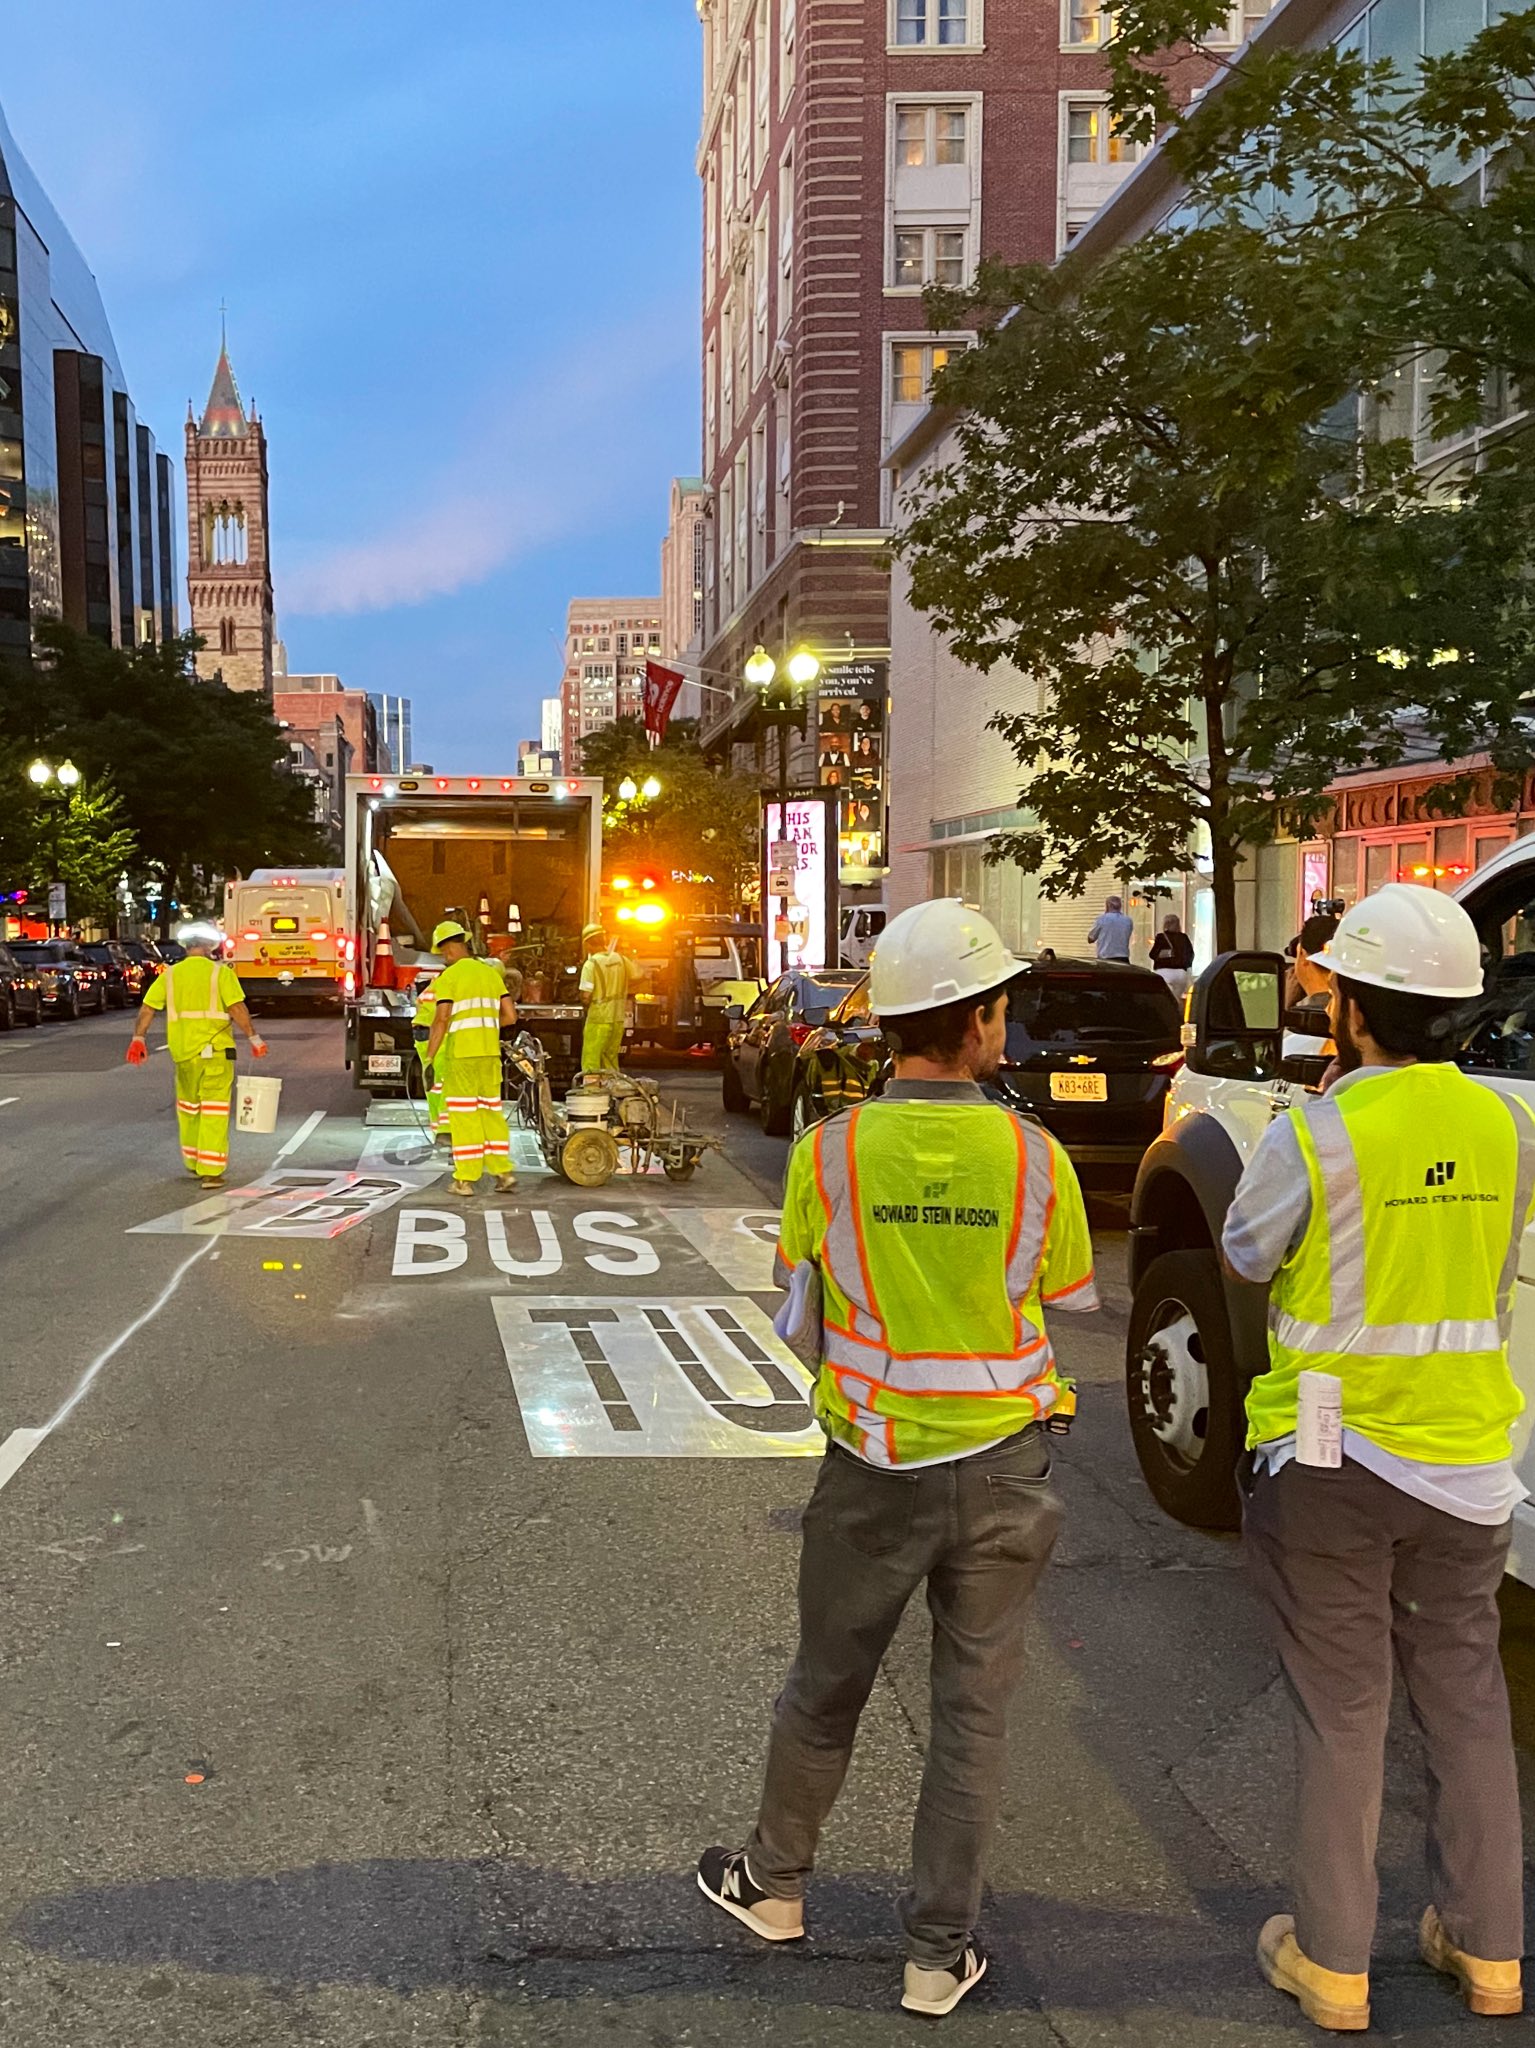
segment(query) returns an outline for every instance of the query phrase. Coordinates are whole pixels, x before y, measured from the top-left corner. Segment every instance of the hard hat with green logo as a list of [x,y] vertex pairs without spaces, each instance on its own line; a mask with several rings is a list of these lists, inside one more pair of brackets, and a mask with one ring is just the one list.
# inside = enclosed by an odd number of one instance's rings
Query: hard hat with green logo
[[889,920],[872,955],[869,998],[872,1009],[882,1018],[910,1015],[973,998],[978,1000],[1003,986],[1019,972],[1021,964],[1004,946],[998,933],[986,918],[957,899],[938,899],[915,906]]
[[1448,896],[1418,884],[1389,883],[1347,910],[1326,949],[1313,957],[1313,964],[1351,981],[1383,989],[1449,1000],[1465,1000],[1483,993],[1483,969],[1477,929],[1466,911]]
[[439,950],[444,943],[456,940],[467,945],[470,941],[470,935],[463,925],[456,920],[449,919],[439,923],[433,931],[431,945],[433,951]]

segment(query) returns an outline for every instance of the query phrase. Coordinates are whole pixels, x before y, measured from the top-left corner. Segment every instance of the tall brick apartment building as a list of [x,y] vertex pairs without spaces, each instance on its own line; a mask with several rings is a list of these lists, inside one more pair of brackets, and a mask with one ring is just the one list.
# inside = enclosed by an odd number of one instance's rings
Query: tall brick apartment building
[[[698,162],[704,195],[704,467],[713,516],[706,556],[701,668],[705,684],[734,694],[706,696],[705,743],[746,770],[764,760],[757,697],[739,679],[758,641],[777,657],[804,641],[822,656],[886,657],[889,650],[889,450],[923,411],[933,372],[966,337],[928,334],[920,295],[928,282],[966,282],[983,253],[1013,260],[1052,259],[1123,177],[1137,153],[1111,133],[1103,110],[1102,17],[1092,0],[698,0],[704,43],[704,116]],[[1250,0],[1230,21],[1228,40],[1239,41],[1266,0]]]

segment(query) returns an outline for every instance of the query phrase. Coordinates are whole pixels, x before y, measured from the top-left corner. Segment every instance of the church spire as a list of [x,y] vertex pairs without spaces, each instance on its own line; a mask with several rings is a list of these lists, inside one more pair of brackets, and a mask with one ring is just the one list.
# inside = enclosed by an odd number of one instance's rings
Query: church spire
[[202,438],[243,438],[249,431],[244,409],[229,360],[227,348],[227,331],[221,307],[221,349],[208,400],[199,429]]

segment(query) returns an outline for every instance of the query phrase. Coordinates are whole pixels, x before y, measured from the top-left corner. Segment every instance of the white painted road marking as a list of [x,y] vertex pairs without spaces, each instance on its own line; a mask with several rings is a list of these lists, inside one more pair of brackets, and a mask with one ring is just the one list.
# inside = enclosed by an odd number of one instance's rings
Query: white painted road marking
[[776,1336],[763,1310],[745,1296],[650,1302],[629,1302],[618,1297],[497,1297],[493,1306],[530,1450],[534,1457],[715,1458],[816,1457],[824,1450],[824,1437],[809,1413],[810,1378]]
[[[547,1277],[559,1272],[565,1263],[553,1213],[545,1209],[507,1212],[488,1208],[480,1214],[492,1263],[501,1274],[520,1279]],[[408,1209],[398,1216],[392,1270],[392,1277],[439,1275],[461,1269],[469,1258],[469,1218],[460,1210]],[[601,1248],[584,1254],[586,1264],[597,1272],[633,1280],[660,1271],[661,1260],[649,1238],[628,1235],[641,1229],[641,1219],[621,1210],[580,1211],[569,1219],[571,1231],[583,1243]]]
[[781,1212],[767,1209],[746,1212],[707,1208],[670,1208],[663,1211],[665,1218],[716,1271],[727,1285],[746,1292],[768,1292],[774,1289],[773,1269]]
[[66,1401],[43,1428],[14,1430],[0,1449],[0,1489],[7,1485],[43,1441],[61,1426],[83,1401],[103,1369],[135,1335],[153,1321],[175,1295],[189,1270],[213,1250],[218,1240],[214,1237],[183,1261],[154,1302],[93,1360]]
[[7,1098],[0,1098],[0,1107],[7,1106],[19,1102],[21,1098],[17,1097],[9,1097]]
[[327,1113],[322,1110],[312,1113],[295,1134],[280,1149],[275,1156],[276,1161],[280,1161],[299,1149],[325,1119]]
[[422,1193],[441,1176],[441,1166],[373,1173],[341,1170],[274,1168],[244,1188],[220,1193],[134,1227],[127,1234],[201,1235],[209,1232],[232,1237],[331,1239],[390,1209],[409,1196]]

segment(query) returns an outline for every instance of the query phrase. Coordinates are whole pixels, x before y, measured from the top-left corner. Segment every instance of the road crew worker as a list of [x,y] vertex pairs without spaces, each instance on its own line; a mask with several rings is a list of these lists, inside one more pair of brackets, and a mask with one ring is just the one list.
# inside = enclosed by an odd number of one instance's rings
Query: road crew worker
[[[1299,1765],[1294,1914],[1271,1918],[1258,1937],[1261,1971],[1322,2028],[1363,2031],[1369,2024],[1369,1964],[1377,1910],[1376,1849],[1394,1649],[1428,1756],[1430,1900],[1419,1930],[1423,1960],[1456,1979],[1473,2013],[1520,2012],[1523,1935],[1520,1807],[1496,1608],[1515,1504],[1526,1497],[1510,1462],[1510,1428],[1523,1405],[1507,1365],[1506,1344],[1520,1241],[1535,1201],[1535,1118],[1523,1102],[1472,1080],[1448,1062],[1457,1007],[1483,989],[1478,935],[1462,908],[1428,888],[1391,884],[1348,911],[1315,964],[1335,976],[1331,1015],[1343,1077],[1268,1128],[1240,1183],[1224,1229],[1223,1256],[1240,1279],[1270,1284],[1269,1369],[1249,1391],[1245,1531],[1251,1572],[1270,1613],[1297,1727]],[[1341,1463],[1298,1462],[1297,1433],[1309,1369],[1342,1382]]]
[[412,1021],[412,1036],[428,1079],[426,1092],[429,1126],[434,1141],[449,1132],[444,1104],[442,1083],[438,1071],[428,1062],[428,1048],[437,999],[434,973],[423,971],[417,976],[416,987],[417,1002]]
[[1088,1225],[1076,1174],[1056,1139],[982,1093],[1004,1054],[1008,982],[1020,969],[985,919],[955,901],[932,901],[892,918],[872,955],[871,1003],[900,1049],[886,1094],[813,1129],[791,1154],[778,1263],[779,1280],[822,1301],[815,1411],[831,1442],[803,1523],[797,1655],[775,1707],[758,1826],[745,1848],[706,1850],[697,1869],[702,1892],[764,1939],[784,1942],[804,1935],[802,1899],[821,1828],[842,1786],[860,1716],[905,1607],[924,1580],[933,1617],[932,1730],[913,1835],[914,1889],[902,1906],[907,1954],[902,2005],[933,2016],[953,2010],[988,1967],[975,1933],[987,1849],[1003,1791],[1007,1707],[1022,1674],[1026,1612],[1061,1525],[1044,1422],[1070,1407],[1044,1326],[1043,1304],[1084,1311],[1097,1307]]
[[165,1011],[167,1047],[173,1062],[181,1153],[187,1170],[209,1186],[221,1183],[228,1164],[230,1109],[234,1083],[236,1050],[231,1023],[248,1039],[254,1057],[265,1057],[269,1048],[254,1029],[238,977],[221,959],[222,935],[211,925],[190,925],[178,935],[186,953],[147,987],[125,1058],[129,1064],[140,1065],[148,1058],[147,1034],[156,1011]]
[[503,1108],[499,1026],[516,1023],[516,1011],[499,971],[490,961],[472,956],[467,927],[452,919],[439,923],[432,935],[432,949],[447,963],[433,985],[434,1009],[425,1060],[441,1089],[452,1145],[455,1195],[470,1199],[487,1169],[495,1178],[497,1193],[514,1191],[509,1131]]
[[618,1072],[621,1061],[630,970],[624,956],[610,948],[606,932],[600,923],[590,923],[583,929],[582,938],[586,954],[578,986],[587,1007],[582,1049],[582,1070],[588,1073]]

